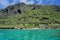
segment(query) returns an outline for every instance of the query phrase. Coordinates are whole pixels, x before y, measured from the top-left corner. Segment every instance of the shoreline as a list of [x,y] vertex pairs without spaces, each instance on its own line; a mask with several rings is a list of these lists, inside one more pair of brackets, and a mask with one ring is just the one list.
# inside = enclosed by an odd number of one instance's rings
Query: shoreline
[[1,30],[24,30],[22,31],[26,30],[28,31],[35,30],[33,31],[38,30],[40,30],[38,31],[43,30],[60,30],[60,29],[0,29]]
[[53,30],[51,29],[57,30],[55,29],[60,29],[60,26],[56,26],[52,27],[54,26],[48,27],[42,27],[38,28],[40,27],[28,28],[29,27],[25,28],[19,27],[7,26],[2,26],[4,27],[0,27],[0,29],[14,29],[18,30],[16,29],[20,30],[18,29],[22,30],[20,29],[25,30],[47,30],[45,29],[49,30]]
[[60,28],[58,29],[59,28],[53,29],[47,29],[35,28],[31,28],[19,29],[1,29],[0,27],[0,30],[60,30]]

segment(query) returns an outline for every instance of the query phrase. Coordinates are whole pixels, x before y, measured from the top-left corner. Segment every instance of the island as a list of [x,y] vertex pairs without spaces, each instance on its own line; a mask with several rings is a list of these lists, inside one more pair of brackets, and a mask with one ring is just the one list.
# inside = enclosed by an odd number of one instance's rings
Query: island
[[0,29],[60,29],[60,6],[54,4],[50,5],[45,4],[47,5],[40,4],[42,5],[32,4],[18,3],[20,4],[17,4],[11,5],[4,9],[0,9]]

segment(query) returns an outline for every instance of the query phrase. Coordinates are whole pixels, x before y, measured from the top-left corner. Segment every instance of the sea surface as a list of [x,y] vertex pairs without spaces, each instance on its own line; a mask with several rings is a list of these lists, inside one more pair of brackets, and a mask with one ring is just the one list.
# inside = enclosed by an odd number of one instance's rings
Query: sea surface
[[1,31],[0,29],[0,40],[60,40],[60,30],[6,30],[2,29]]

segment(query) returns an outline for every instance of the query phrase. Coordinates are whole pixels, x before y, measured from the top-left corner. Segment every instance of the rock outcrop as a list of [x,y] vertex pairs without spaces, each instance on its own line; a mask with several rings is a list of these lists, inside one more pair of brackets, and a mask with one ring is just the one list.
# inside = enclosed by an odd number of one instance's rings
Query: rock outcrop
[[[46,7],[42,5],[28,4],[30,5],[23,3],[19,3],[21,4],[17,4],[9,6],[7,8],[0,10],[0,18],[3,18],[7,16],[8,17],[16,15],[25,13],[24,10],[24,9],[28,7],[29,9],[33,10],[38,9],[42,9]],[[53,8],[57,11],[60,12],[60,6],[52,5],[50,6],[46,6],[49,7]]]
[[[21,4],[17,4],[6,7],[8,8],[2,9],[0,11],[0,26],[4,26],[6,27],[0,27],[2,29],[10,29],[10,28],[12,29],[16,28],[14,29],[21,29],[28,28],[26,29],[31,28],[37,28],[35,27],[42,29],[56,29],[60,28],[60,6],[56,5],[41,5],[31,4],[19,3]],[[5,26],[10,26],[9,27],[9,28],[8,27]],[[13,27],[10,27],[11,26]]]

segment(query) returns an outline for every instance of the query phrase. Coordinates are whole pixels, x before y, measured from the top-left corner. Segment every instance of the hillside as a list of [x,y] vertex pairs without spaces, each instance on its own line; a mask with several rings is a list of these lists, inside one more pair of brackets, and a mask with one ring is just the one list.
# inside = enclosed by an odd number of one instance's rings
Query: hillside
[[43,5],[29,4],[30,5],[23,3],[19,3],[21,4],[17,4],[6,7],[8,8],[2,9],[0,11],[0,28],[4,27],[2,28],[8,27],[12,27],[17,29],[21,29],[34,28],[47,29],[60,29],[60,6],[56,5]]

